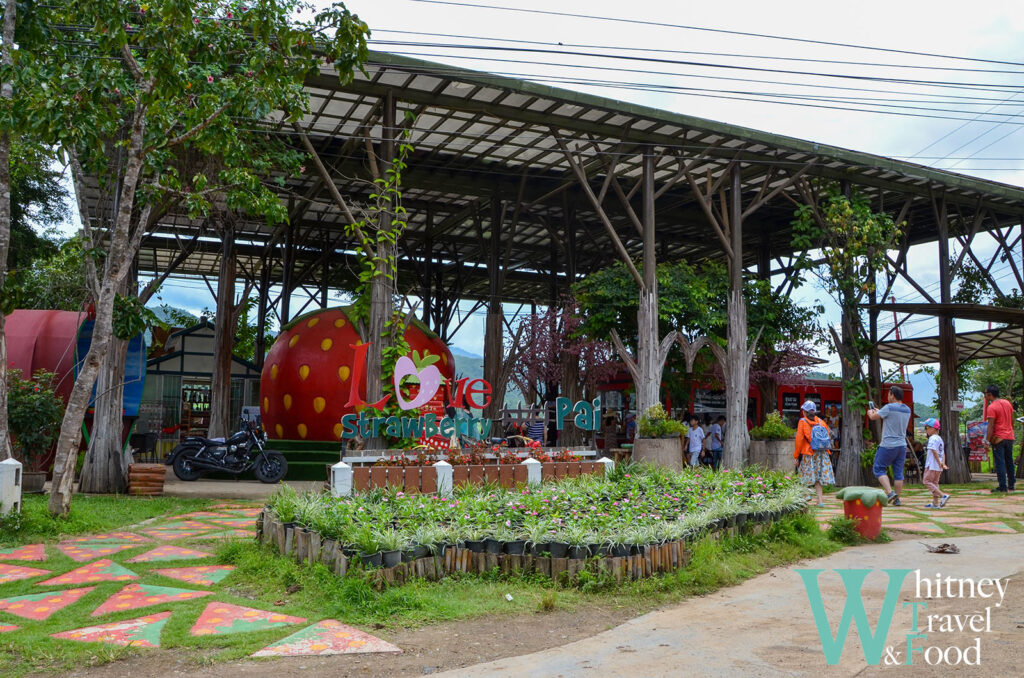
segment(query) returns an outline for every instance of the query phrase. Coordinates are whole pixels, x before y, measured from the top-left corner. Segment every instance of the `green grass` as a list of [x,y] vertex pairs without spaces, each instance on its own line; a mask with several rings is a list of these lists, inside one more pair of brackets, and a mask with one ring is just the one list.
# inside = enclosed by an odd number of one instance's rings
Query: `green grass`
[[22,513],[0,518],[0,546],[15,546],[42,541],[54,541],[65,536],[111,531],[155,517],[172,513],[180,513],[203,509],[212,502],[206,499],[163,497],[130,497],[126,495],[74,495],[68,518],[57,518],[47,513],[47,495],[24,495]]
[[[438,582],[414,581],[405,585],[377,590],[369,580],[356,576],[338,578],[322,565],[305,566],[278,555],[268,547],[248,542],[233,542],[222,547],[218,555],[222,562],[234,564],[238,569],[231,575],[232,591],[267,605],[283,599],[302,616],[314,618],[336,618],[358,626],[413,627],[431,623],[469,619],[484,615],[532,612],[550,607],[553,592],[555,608],[572,610],[594,603],[633,610],[638,613],[654,607],[735,584],[774,567],[805,558],[822,556],[840,549],[841,545],[829,540],[809,515],[786,518],[761,535],[718,540],[704,539],[693,546],[693,558],[687,567],[662,576],[616,585],[613,581],[590,574],[577,583],[561,585],[539,576],[486,574],[453,576]],[[289,596],[284,592],[291,587],[297,591]],[[513,595],[512,602],[506,600],[505,593]]]

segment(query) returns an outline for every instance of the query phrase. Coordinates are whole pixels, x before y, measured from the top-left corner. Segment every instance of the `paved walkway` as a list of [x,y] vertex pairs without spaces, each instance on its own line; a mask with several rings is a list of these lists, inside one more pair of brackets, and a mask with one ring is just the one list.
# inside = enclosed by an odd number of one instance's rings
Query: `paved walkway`
[[[653,678],[664,676],[775,678],[788,677],[947,676],[950,668],[921,666],[920,654],[914,667],[867,667],[855,631],[849,636],[839,666],[826,666],[803,584],[793,569],[785,567],[750,580],[744,584],[639,617],[620,626],[590,638],[542,652],[490,662],[441,674],[450,678],[492,678],[528,676],[560,678],[630,676]],[[956,539],[961,555],[928,554],[919,542],[909,540],[853,548],[800,566],[818,568],[921,568],[922,576],[985,577],[1008,577],[1024,571],[1024,538],[1019,536],[991,535]],[[1020,676],[1021,608],[1006,606],[992,609],[993,633],[982,634],[982,666],[964,674],[979,676]],[[836,574],[824,573],[819,580],[833,632],[837,624],[845,594]],[[887,578],[877,571],[869,576],[862,591],[873,630],[876,624]],[[976,600],[932,601],[929,607],[962,615],[984,609],[985,604]],[[909,611],[898,611],[886,642],[902,650],[910,624]],[[974,638],[931,633],[928,644],[969,646]],[[913,574],[903,585],[902,600],[915,597]],[[1024,586],[1019,577],[1014,577],[1008,588]],[[927,539],[925,543],[940,543],[940,539]]]
[[[1009,534],[1024,533],[1024,491],[1010,494],[992,494],[986,489],[954,489],[948,491],[951,498],[945,507],[939,510],[923,509],[931,500],[931,494],[926,490],[918,486],[903,490],[901,507],[888,506],[883,509],[883,525],[886,530],[926,535],[950,536],[985,533],[1002,533]],[[825,509],[812,509],[823,528],[834,517],[843,515],[842,501],[833,494],[825,497]]]

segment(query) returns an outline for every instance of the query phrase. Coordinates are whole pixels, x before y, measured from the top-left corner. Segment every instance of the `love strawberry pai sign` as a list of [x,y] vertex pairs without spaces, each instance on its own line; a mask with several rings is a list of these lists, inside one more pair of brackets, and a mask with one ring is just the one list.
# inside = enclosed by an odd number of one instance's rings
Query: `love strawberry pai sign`
[[[370,344],[363,343],[346,307],[318,310],[299,317],[283,327],[266,357],[260,383],[261,416],[270,438],[331,441],[380,435],[404,438],[422,439],[437,436],[451,437],[452,433],[486,439],[491,436],[492,422],[478,417],[445,417],[444,409],[449,403],[461,411],[480,411],[492,402],[492,385],[483,379],[455,379],[455,360],[445,343],[422,322],[411,318],[403,335],[412,353],[397,360],[392,374],[384,375],[395,387],[393,393],[375,403],[365,403],[366,357]],[[596,402],[573,403],[561,397],[556,404],[556,422],[559,429],[572,424],[587,430],[595,429],[600,419]],[[383,416],[379,410],[390,403],[406,414]]]

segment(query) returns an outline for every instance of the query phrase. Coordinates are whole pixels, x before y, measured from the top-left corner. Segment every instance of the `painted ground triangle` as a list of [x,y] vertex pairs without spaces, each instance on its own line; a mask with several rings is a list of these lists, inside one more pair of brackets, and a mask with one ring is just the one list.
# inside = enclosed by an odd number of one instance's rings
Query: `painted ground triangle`
[[104,581],[124,581],[137,579],[139,575],[108,559],[102,559],[94,562],[45,581],[36,585],[57,585],[90,583]]
[[61,591],[25,595],[0,599],[0,610],[28,619],[37,620],[44,620],[48,618],[55,612],[76,602],[82,597],[94,589],[96,587],[86,587]]
[[52,573],[48,570],[12,565],[0,564],[0,584],[44,575]]
[[177,560],[206,558],[212,555],[209,553],[171,545],[161,545],[145,553],[136,556],[128,560],[129,563],[144,562]]
[[215,602],[207,605],[190,632],[192,636],[209,635],[217,635],[267,629],[292,624],[303,623],[307,619],[219,602]]
[[42,561],[46,559],[44,544],[33,544],[20,547],[8,548],[4,548],[0,549],[0,560],[15,561]]
[[112,555],[121,551],[129,549],[136,548],[138,544],[122,544],[105,542],[103,543],[91,543],[59,544],[57,547],[59,551],[77,562],[86,562],[104,556]]
[[253,654],[252,657],[327,655],[353,653],[400,653],[401,649],[387,642],[335,620],[324,620],[314,625],[306,628],[282,639]]
[[104,533],[65,539],[62,543],[77,543],[114,542],[124,542],[141,543],[149,541],[147,538],[128,532],[120,531],[118,532]]
[[134,619],[78,629],[51,635],[55,638],[85,642],[101,642],[125,646],[130,645],[136,647],[159,647],[160,632],[172,613],[168,611]]
[[178,602],[211,595],[212,591],[199,591],[150,585],[130,584],[112,596],[92,612],[91,616],[95,616],[171,602]]
[[233,566],[198,566],[190,567],[155,569],[150,572],[193,584],[209,586],[221,582],[235,567]]

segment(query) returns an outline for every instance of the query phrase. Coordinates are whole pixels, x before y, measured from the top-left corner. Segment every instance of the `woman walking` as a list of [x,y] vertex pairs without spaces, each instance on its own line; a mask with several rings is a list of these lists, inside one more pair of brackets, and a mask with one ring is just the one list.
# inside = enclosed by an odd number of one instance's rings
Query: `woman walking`
[[797,427],[794,456],[797,462],[801,480],[805,485],[814,486],[817,497],[817,507],[823,507],[823,485],[835,485],[834,471],[830,459],[831,434],[826,424],[816,414],[816,404],[808,399],[802,406],[802,415]]

